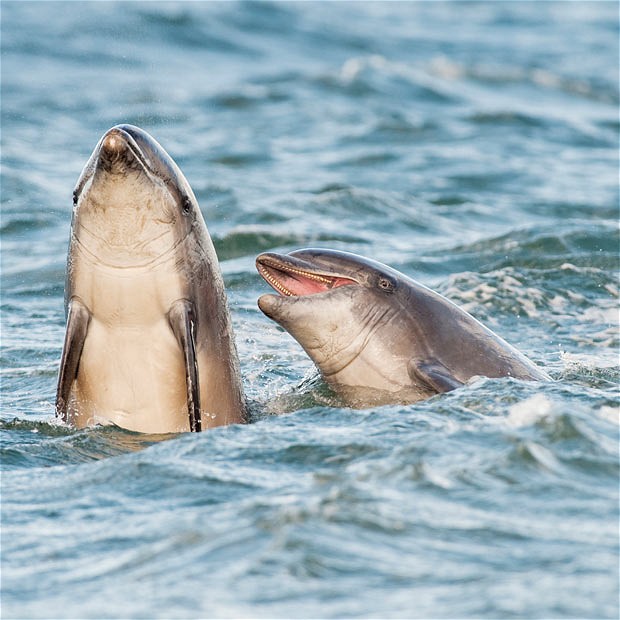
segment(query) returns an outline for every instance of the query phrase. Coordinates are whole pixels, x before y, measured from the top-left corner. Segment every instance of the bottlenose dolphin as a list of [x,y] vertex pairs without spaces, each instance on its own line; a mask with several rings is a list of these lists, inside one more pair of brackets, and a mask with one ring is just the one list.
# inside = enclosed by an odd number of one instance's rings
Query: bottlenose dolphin
[[369,402],[413,402],[459,387],[475,376],[504,377],[531,380],[550,379],[545,373],[518,351],[448,299],[388,266],[354,254],[326,249],[303,249],[286,254],[264,253],[256,258],[257,271],[280,295],[262,295],[257,302],[263,313],[278,323],[298,341],[315,363],[324,379],[353,406]]
[[175,162],[149,134],[134,125],[119,125],[109,130],[98,143],[78,181],[73,196],[74,204],[66,273],[65,302],[67,322],[56,396],[56,416],[79,427],[110,423],[139,432],[158,433],[198,431],[202,428],[245,421],[245,405],[229,310],[216,254],[193,191]]

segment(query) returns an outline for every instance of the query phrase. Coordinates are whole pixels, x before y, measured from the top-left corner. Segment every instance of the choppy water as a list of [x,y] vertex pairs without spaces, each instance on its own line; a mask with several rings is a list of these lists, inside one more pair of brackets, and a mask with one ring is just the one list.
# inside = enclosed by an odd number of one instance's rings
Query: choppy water
[[[2,22],[2,603],[2,618],[395,617],[407,618],[540,617],[618,618],[618,378],[618,6],[616,2],[528,3],[43,3],[2,1]],[[118,122],[136,123],[151,132],[178,162],[195,190],[217,248],[228,288],[247,394],[255,403],[255,423],[163,439],[105,427],[75,431],[53,423],[53,398],[64,329],[63,284],[73,185],[101,133]],[[253,269],[255,255],[264,250],[286,251],[308,245],[348,249],[383,261],[448,295],[547,369],[556,380],[548,385],[489,379],[416,405],[357,411],[342,408],[296,343],[259,313],[255,299],[268,289]]]

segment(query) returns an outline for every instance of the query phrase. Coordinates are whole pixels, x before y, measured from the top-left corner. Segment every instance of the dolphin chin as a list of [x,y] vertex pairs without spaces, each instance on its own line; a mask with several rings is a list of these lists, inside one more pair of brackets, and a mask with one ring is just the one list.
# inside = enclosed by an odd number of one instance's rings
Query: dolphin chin
[[273,316],[277,311],[278,306],[280,305],[280,298],[276,295],[270,294],[267,294],[260,296],[257,303],[259,308],[264,314],[270,318],[273,318]]
[[131,167],[136,167],[142,163],[140,153],[133,140],[127,132],[120,128],[113,128],[105,134],[101,141],[97,162],[97,166],[112,174],[121,174]]
[[[257,271],[279,294],[262,295],[257,302],[261,311],[288,331],[301,345],[318,367],[322,375],[351,406],[360,406],[361,402],[386,402],[385,394],[391,394],[391,403],[413,402],[457,388],[477,376],[496,377],[512,377],[525,380],[549,380],[548,375],[522,354],[462,309],[444,297],[391,268],[375,261],[350,253],[324,249],[304,249],[285,255],[270,253],[262,254],[256,258]],[[379,400],[368,396],[370,389],[382,394]]]
[[67,325],[57,387],[56,412],[61,419],[80,427],[95,423],[112,424],[138,432],[169,433],[245,421],[245,406],[232,328],[217,256],[191,187],[173,160],[149,134],[133,125],[119,125],[107,131],[98,143],[76,184],[65,290]]

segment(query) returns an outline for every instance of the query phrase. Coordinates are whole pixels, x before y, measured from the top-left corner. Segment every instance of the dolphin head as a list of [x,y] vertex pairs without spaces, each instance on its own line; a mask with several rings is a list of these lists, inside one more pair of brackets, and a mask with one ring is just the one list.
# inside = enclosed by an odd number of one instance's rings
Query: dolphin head
[[118,125],[107,131],[96,146],[77,183],[73,196],[74,207],[72,231],[74,239],[100,262],[117,267],[126,267],[146,265],[167,254],[186,237],[195,223],[202,220],[197,202],[189,184],[176,164],[166,152],[148,133],[133,125]]
[[[396,391],[408,383],[408,378],[393,368],[407,369],[404,360],[411,353],[401,340],[400,330],[389,328],[407,297],[406,287],[401,286],[404,275],[382,264],[351,253],[324,249],[303,249],[284,255],[269,253],[260,254],[255,261],[260,275],[280,294],[262,295],[257,302],[261,311],[284,328],[298,341],[318,367],[325,379],[331,383],[345,385],[360,385]],[[381,366],[377,360],[385,360]]]

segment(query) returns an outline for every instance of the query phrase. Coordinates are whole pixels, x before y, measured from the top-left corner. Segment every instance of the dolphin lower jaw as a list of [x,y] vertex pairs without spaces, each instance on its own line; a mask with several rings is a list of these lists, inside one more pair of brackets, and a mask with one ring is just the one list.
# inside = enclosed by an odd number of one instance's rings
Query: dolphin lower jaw
[[154,179],[148,172],[142,172],[139,176],[129,179],[127,175],[119,176],[100,170],[84,187],[76,208],[72,236],[86,252],[99,262],[112,267],[140,267],[159,262],[171,253],[192,232],[190,227],[180,239],[175,228],[177,220],[174,214],[174,199],[158,179]]
[[267,316],[273,320],[279,323],[280,321],[279,317],[276,318],[277,309],[280,305],[282,298],[281,296],[272,294],[264,294],[259,297],[257,301],[258,306],[261,311]]
[[145,169],[140,160],[128,146],[124,148],[116,147],[113,149],[105,148],[103,144],[100,150],[95,169],[95,172],[100,171],[113,175],[124,175],[131,171],[139,172]]
[[101,170],[114,175],[124,175],[130,172],[143,172],[150,176],[157,176],[143,153],[132,137],[122,129],[116,127],[109,130],[101,140],[98,150],[95,171]]
[[[336,337],[330,329],[316,329],[309,333],[303,333],[294,328],[289,331],[301,345],[318,368],[324,379],[330,383],[347,383],[342,380],[344,376],[355,375],[357,366],[364,366],[364,354],[367,341],[364,329],[360,334],[348,336],[340,333],[340,337]],[[290,326],[284,325],[288,330]]]
[[[167,263],[176,263],[174,252],[185,239],[176,242],[172,241],[162,249],[148,247],[149,242],[131,245],[111,243],[93,234],[84,228],[80,228],[79,232],[75,232],[72,237],[75,246],[80,255],[80,260],[84,260],[93,268],[98,270],[107,269],[113,271],[123,270],[134,271],[152,271]],[[158,241],[157,237],[152,241]]]
[[[264,294],[258,298],[259,309],[268,317],[283,327],[296,339],[319,369],[326,379],[331,376],[337,374],[355,360],[360,351],[356,351],[351,354],[347,354],[347,349],[355,346],[355,341],[342,345],[335,343],[333,337],[324,336],[332,332],[328,329],[317,329],[317,322],[312,320],[311,301],[314,301],[314,297],[286,297],[282,295]],[[301,320],[295,309],[299,307],[300,302],[304,309],[303,314],[307,316],[308,320]]]

